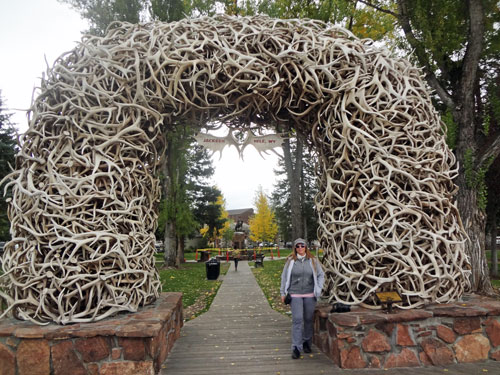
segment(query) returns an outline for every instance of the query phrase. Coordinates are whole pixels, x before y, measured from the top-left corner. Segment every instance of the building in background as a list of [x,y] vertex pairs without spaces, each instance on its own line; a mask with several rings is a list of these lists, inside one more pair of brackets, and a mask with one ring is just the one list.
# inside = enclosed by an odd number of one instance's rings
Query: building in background
[[227,210],[228,215],[229,219],[233,221],[235,223],[239,223],[237,222],[241,221],[244,223],[249,224],[249,220],[254,214],[254,209],[252,208],[242,208],[244,209],[239,209]]

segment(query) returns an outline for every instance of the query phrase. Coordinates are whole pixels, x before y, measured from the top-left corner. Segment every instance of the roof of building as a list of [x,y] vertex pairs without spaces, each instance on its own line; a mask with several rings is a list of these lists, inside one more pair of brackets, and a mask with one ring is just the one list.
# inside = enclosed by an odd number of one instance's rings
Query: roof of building
[[228,215],[234,216],[235,215],[240,215],[249,211],[251,211],[252,214],[253,212],[253,208],[242,208],[244,209],[239,209],[227,210]]

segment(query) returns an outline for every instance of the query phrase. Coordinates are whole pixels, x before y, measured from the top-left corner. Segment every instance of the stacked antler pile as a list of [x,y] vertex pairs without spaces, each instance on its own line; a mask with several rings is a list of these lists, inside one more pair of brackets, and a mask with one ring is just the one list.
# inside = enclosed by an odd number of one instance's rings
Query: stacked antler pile
[[468,286],[470,270],[463,246],[465,237],[459,214],[452,200],[457,189],[452,181],[457,171],[449,169],[456,161],[445,142],[440,121],[434,110],[418,71],[402,60],[390,60],[385,56],[353,55],[350,62],[360,67],[366,67],[365,71],[355,68],[348,72],[339,68],[339,75],[346,76],[342,80],[348,89],[336,91],[337,107],[324,110],[324,118],[313,128],[313,137],[319,153],[319,193],[315,199],[320,215],[319,237],[326,248],[324,261],[327,271],[327,290],[331,300],[377,308],[374,292],[397,290],[403,297],[402,307],[416,307],[432,302],[444,303],[459,298]]
[[39,321],[74,322],[97,320],[121,310],[133,310],[156,299],[160,285],[153,261],[156,208],[159,192],[156,170],[163,147],[163,136],[181,117],[205,127],[207,120],[220,120],[235,126],[249,126],[252,121],[260,124],[285,123],[310,137],[319,154],[320,195],[317,200],[330,299],[373,304],[372,291],[387,288],[400,290],[408,307],[427,301],[446,301],[461,295],[466,282],[463,234],[458,214],[451,200],[455,189],[450,168],[454,161],[442,138],[439,120],[433,109],[418,70],[371,46],[370,41],[357,39],[343,29],[308,20],[275,20],[264,17],[236,18],[222,16],[164,24],[159,23],[143,25],[117,24],[104,38],[86,37],[79,46],[59,59],[51,69],[34,104],[30,123],[10,183],[13,193],[11,213],[13,240],[7,244],[3,264],[9,304],[18,317]]

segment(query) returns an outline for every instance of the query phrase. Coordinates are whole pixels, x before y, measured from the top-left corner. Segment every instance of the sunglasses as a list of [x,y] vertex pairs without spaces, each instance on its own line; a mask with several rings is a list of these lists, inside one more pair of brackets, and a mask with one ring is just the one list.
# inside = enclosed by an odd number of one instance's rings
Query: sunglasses
[[296,248],[305,248],[306,246],[302,244],[298,244],[300,245],[296,245]]

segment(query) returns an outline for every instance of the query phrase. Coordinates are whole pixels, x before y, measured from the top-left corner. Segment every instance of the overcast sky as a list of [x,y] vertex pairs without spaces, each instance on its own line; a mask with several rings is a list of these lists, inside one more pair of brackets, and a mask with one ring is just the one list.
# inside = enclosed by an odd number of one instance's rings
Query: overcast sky
[[[58,56],[72,49],[81,38],[81,31],[87,28],[87,23],[81,19],[78,13],[65,4],[61,4],[56,0],[0,0],[0,88],[4,103],[14,115],[13,120],[18,126],[20,133],[27,130],[27,121],[23,111],[30,106],[33,89],[39,86],[40,78],[47,67],[47,62],[51,66]],[[224,150],[220,162],[218,152],[213,157],[216,170],[213,181],[222,191],[226,199],[227,209],[232,209],[252,207],[257,189],[261,185],[267,194],[271,193],[275,177],[273,171],[279,159],[273,154],[262,159],[253,147],[246,147],[244,157],[244,161],[240,160],[234,148]]]

